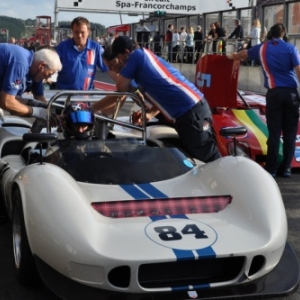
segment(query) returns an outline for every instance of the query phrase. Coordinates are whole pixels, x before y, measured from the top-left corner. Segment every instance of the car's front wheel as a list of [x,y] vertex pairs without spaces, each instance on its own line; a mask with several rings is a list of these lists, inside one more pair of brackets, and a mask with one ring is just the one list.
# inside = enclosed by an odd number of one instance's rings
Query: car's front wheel
[[22,283],[29,285],[35,284],[39,282],[39,278],[35,263],[34,258],[30,249],[25,226],[23,210],[20,191],[17,189],[14,193],[12,219],[13,243],[13,248],[15,265],[17,277]]

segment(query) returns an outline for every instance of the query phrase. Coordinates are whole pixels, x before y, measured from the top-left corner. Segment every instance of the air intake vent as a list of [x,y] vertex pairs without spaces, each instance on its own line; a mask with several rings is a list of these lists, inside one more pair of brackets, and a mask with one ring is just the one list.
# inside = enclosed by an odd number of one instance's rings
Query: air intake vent
[[150,264],[141,265],[139,269],[138,279],[141,286],[145,288],[150,288],[175,287],[193,285],[207,284],[219,282],[224,282],[232,280],[238,276],[241,271],[244,264],[245,257],[228,257],[230,258],[208,259],[203,259],[190,261]]

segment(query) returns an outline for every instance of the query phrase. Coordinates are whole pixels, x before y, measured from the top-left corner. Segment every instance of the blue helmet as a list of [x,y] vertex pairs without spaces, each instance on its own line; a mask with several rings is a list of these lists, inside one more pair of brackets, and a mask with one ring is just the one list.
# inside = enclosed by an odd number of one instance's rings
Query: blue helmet
[[[79,103],[74,106],[70,104],[66,106],[63,112],[62,119],[62,128],[64,132],[65,137],[71,139],[87,139],[93,136],[94,122],[95,118],[93,113],[89,107],[86,103]],[[82,132],[81,129],[83,127],[87,127]]]

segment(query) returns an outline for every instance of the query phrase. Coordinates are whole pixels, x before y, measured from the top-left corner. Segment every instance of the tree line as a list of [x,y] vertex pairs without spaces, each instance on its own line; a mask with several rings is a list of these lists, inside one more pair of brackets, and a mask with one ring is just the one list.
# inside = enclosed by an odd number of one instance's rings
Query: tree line
[[[27,20],[20,19],[4,16],[0,16],[0,29],[4,28],[9,30],[9,37],[15,37],[16,39],[20,39],[26,37],[28,38],[32,36],[35,32],[36,23],[36,19],[25,19]],[[98,23],[92,23],[91,21],[91,29],[96,31],[98,35],[105,34],[106,32],[106,27]],[[63,21],[59,22],[59,27],[64,28],[70,28],[71,21]],[[54,32],[54,23],[51,23],[51,27]]]

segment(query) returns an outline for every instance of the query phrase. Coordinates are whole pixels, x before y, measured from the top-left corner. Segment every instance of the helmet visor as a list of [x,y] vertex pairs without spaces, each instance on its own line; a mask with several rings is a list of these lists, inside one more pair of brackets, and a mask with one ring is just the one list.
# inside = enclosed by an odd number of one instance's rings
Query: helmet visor
[[93,124],[93,120],[92,116],[93,116],[91,112],[87,111],[75,111],[70,114],[71,119],[73,124]]

